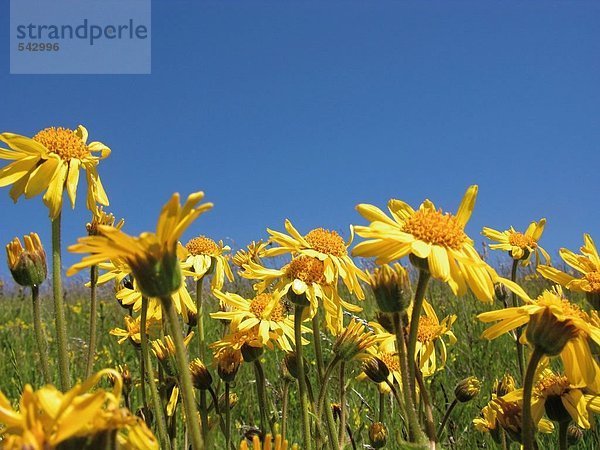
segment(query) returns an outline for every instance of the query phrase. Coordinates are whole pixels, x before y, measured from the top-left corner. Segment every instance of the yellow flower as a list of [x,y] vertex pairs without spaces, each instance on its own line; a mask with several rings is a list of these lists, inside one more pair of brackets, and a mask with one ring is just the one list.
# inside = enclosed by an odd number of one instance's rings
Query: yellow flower
[[275,290],[283,296],[290,291],[297,295],[305,295],[310,304],[310,318],[315,316],[320,300],[323,304],[327,327],[332,333],[337,334],[343,326],[343,308],[351,312],[360,312],[361,308],[343,300],[338,293],[336,286],[327,282],[325,275],[325,263],[317,258],[305,255],[295,256],[287,265],[279,269],[270,269],[256,263],[252,262],[244,266],[244,271],[239,274],[246,279],[261,280],[253,287],[260,293],[264,292],[272,283]]
[[99,233],[98,226],[101,225],[113,227],[120,229],[124,226],[124,218],[117,222],[113,214],[105,212],[102,206],[97,206],[92,213],[92,221],[86,224],[86,229],[89,235],[98,235]]
[[11,273],[15,281],[22,286],[29,286],[40,285],[47,278],[47,269],[46,254],[39,237],[36,232],[24,236],[25,249],[19,239],[15,238],[6,246],[8,266]]
[[[141,324],[140,317],[134,318],[128,315],[124,317],[126,329],[115,328],[110,331],[110,334],[122,338],[117,342],[120,344],[130,339],[136,344],[140,344],[141,340]],[[150,328],[158,323],[158,322],[153,315],[149,315],[146,324],[146,333],[150,334]]]
[[[249,447],[246,440],[242,440],[240,443],[239,450],[288,450],[288,440],[283,440],[280,434],[277,434],[274,439],[270,433],[265,435],[264,441],[262,444],[258,435],[253,435],[252,447]],[[298,450],[297,444],[295,444],[289,449],[293,450]]]
[[0,158],[14,161],[0,170],[0,187],[12,184],[10,196],[16,202],[21,195],[30,198],[45,192],[43,198],[52,219],[57,217],[62,207],[63,190],[66,188],[72,207],[74,208],[80,168],[85,169],[88,184],[87,197],[87,208],[94,212],[97,203],[108,205],[108,199],[97,172],[98,161],[105,158],[110,154],[110,148],[99,142],[87,143],[88,133],[85,127],[79,125],[76,130],[52,127],[44,129],[31,138],[11,133],[0,133],[0,140],[8,145],[10,149],[0,149]]
[[185,246],[180,247],[181,259],[185,261],[184,266],[184,275],[189,276],[193,276],[197,281],[207,275],[212,274],[211,289],[222,289],[225,276],[231,283],[233,276],[227,257],[225,253],[230,251],[230,246],[224,246],[222,241],[216,242],[209,238],[204,236],[198,236],[190,240]]
[[293,351],[290,342],[294,342],[294,325],[293,318],[289,316],[287,306],[278,293],[260,293],[250,300],[233,293],[224,293],[216,289],[213,294],[224,304],[233,308],[227,311],[222,311],[210,314],[211,318],[230,321],[230,329],[243,332],[258,326],[258,337],[264,342],[268,341],[274,333],[278,335],[277,341],[280,348],[286,351]]
[[348,254],[348,247],[352,243],[354,232],[350,226],[351,238],[347,243],[336,231],[321,228],[317,228],[302,236],[294,227],[290,221],[286,219],[285,228],[288,234],[268,229],[271,241],[280,245],[264,251],[264,256],[269,257],[289,253],[295,256],[306,256],[318,259],[323,262],[324,277],[327,284],[336,285],[340,277],[350,292],[355,293],[359,299],[364,299],[364,293],[358,280],[368,281],[367,277],[363,271],[358,268]]
[[347,362],[353,359],[368,359],[369,355],[365,352],[375,344],[383,339],[382,335],[374,333],[373,329],[367,327],[363,321],[352,318],[348,326],[339,333],[333,346],[333,351],[338,357]]
[[536,265],[538,265],[540,252],[544,258],[547,265],[550,260],[548,253],[541,247],[537,244],[545,228],[546,219],[542,218],[539,222],[531,222],[525,233],[519,232],[512,227],[508,230],[502,232],[486,227],[483,228],[482,234],[491,240],[499,243],[488,246],[492,249],[497,249],[507,251],[512,258],[516,260],[521,260],[523,265],[529,264],[531,254],[535,254]]
[[174,194],[169,201],[163,208],[158,220],[156,233],[146,232],[137,237],[132,237],[115,228],[101,225],[98,228],[101,235],[84,237],[79,239],[77,244],[69,247],[69,251],[76,253],[90,253],[81,262],[73,265],[66,274],[71,275],[84,268],[110,260],[123,260],[129,267],[142,293],[149,297],[162,297],[167,296],[178,290],[182,284],[182,276],[177,255],[177,246],[178,240],[189,225],[202,213],[212,208],[212,203],[198,204],[205,197],[202,191],[190,195],[184,205],[180,204],[179,194]]
[[[377,264],[383,264],[411,255],[424,262],[431,275],[435,278],[448,283],[455,295],[465,295],[468,286],[479,300],[490,302],[494,299],[494,283],[500,279],[493,269],[483,261],[473,246],[473,242],[467,235],[464,230],[474,208],[478,187],[474,185],[467,190],[456,215],[439,211],[430,200],[425,200],[416,212],[410,205],[394,198],[387,203],[391,218],[378,208],[368,204],[359,204],[356,209],[366,219],[371,222],[369,226],[355,226],[356,233],[367,240],[356,245],[353,251],[353,255],[365,257],[376,257]],[[511,289],[516,291],[519,295],[527,296],[518,286],[508,280],[501,280]]]
[[[549,369],[545,369],[540,372],[533,388],[531,406],[532,418],[535,424],[539,423],[545,411],[551,420],[559,422],[572,419],[579,427],[586,429],[591,428],[589,412],[600,413],[600,402],[591,402],[587,399],[581,387],[577,387],[571,384],[567,376],[555,374]],[[523,402],[523,389],[518,389],[504,396],[505,401]]]
[[247,350],[254,353],[259,354],[263,351],[265,346],[269,349],[273,349],[275,343],[278,343],[278,334],[274,332],[269,332],[269,339],[265,341],[263,337],[259,335],[259,331],[258,326],[256,326],[244,331],[231,331],[221,339],[210,344],[209,347],[215,350],[215,355],[220,355],[221,351],[226,348],[236,351],[240,350],[246,362],[251,362],[246,359],[249,353],[246,353]]
[[[122,388],[121,376],[114,369],[104,369],[91,377],[83,383],[78,384],[66,393],[62,393],[53,386],[48,385],[34,392],[30,384],[26,386],[21,396],[18,410],[14,410],[6,397],[0,393],[0,421],[4,426],[2,448],[9,450],[20,450],[24,448],[39,449],[52,449],[62,443],[74,438],[89,437],[105,431],[124,429],[126,433],[140,425],[135,417],[127,410],[119,407]],[[155,449],[152,444],[155,440],[150,431],[145,429],[146,439],[137,446],[132,443],[131,449]],[[92,391],[103,376],[109,376],[114,381],[112,392],[97,388]]]
[[[591,352],[589,338],[600,345],[600,328],[594,325],[588,314],[572,303],[562,297],[560,289],[554,291],[546,290],[535,300],[520,307],[516,307],[483,313],[478,315],[479,320],[486,323],[500,321],[483,332],[482,337],[490,340],[521,326],[534,323],[537,329],[546,329],[546,342],[534,342],[534,345],[563,346],[560,355],[565,367],[565,371],[569,379],[576,385],[593,385],[597,374],[597,367]],[[532,333],[528,328],[526,335],[530,341]]]
[[545,277],[561,285],[574,292],[582,292],[592,296],[600,297],[600,257],[594,242],[589,234],[584,234],[584,244],[580,249],[582,254],[577,254],[565,248],[561,248],[559,253],[563,260],[570,266],[583,275],[579,278],[574,277],[555,268],[544,265],[538,267],[538,271]]
[[261,240],[257,241],[253,241],[249,244],[245,250],[243,249],[238,250],[233,257],[233,262],[237,267],[242,268],[246,264],[250,263],[251,261],[260,264],[262,263],[262,258],[264,255],[264,251],[269,244],[269,242],[264,242]]

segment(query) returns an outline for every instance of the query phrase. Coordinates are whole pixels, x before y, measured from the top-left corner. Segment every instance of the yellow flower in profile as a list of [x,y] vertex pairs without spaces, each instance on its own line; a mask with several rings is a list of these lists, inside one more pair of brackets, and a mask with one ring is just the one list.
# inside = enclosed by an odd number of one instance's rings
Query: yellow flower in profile
[[295,256],[288,264],[279,269],[270,269],[256,263],[252,262],[244,266],[244,271],[239,274],[244,278],[260,281],[253,287],[260,293],[264,292],[267,288],[271,287],[283,296],[289,292],[299,295],[305,295],[310,304],[310,317],[314,317],[317,312],[320,300],[323,305],[327,327],[332,333],[336,334],[342,329],[343,321],[343,309],[352,312],[361,312],[361,308],[342,299],[337,290],[337,286],[327,282],[325,275],[325,263],[317,258],[305,255]]
[[144,232],[138,237],[132,237],[113,227],[99,225],[100,235],[80,238],[76,244],[69,247],[69,251],[76,253],[90,253],[82,261],[74,265],[66,272],[69,276],[82,269],[109,260],[123,260],[129,267],[142,293],[149,297],[162,297],[167,296],[178,290],[182,284],[182,276],[177,255],[178,240],[190,224],[202,213],[212,208],[212,203],[199,204],[205,195],[202,191],[190,195],[184,205],[180,204],[179,194],[174,194],[163,208],[158,220],[156,233]]
[[548,264],[550,260],[550,256],[538,243],[544,230],[546,219],[544,218],[537,222],[531,222],[527,229],[524,233],[516,231],[512,226],[507,230],[502,232],[486,227],[483,228],[482,234],[489,239],[499,243],[488,245],[492,249],[507,251],[513,259],[522,261],[522,265],[529,265],[531,254],[535,254],[535,262],[536,266],[539,264],[540,254],[544,257],[545,263]]
[[[130,339],[137,344],[141,344],[141,324],[140,317],[134,318],[128,315],[124,317],[125,325],[126,329],[116,328],[110,330],[109,334],[119,337],[118,343],[121,344]],[[150,329],[155,325],[159,323],[156,319],[154,315],[149,315],[146,324],[146,333],[150,335]]]
[[216,242],[205,236],[198,236],[190,240],[184,247],[180,246],[181,258],[185,262],[183,266],[185,276],[193,276],[197,281],[207,275],[212,274],[211,289],[222,289],[225,276],[230,282],[233,281],[233,276],[226,253],[230,251],[230,246],[223,246],[223,241]]
[[347,243],[336,231],[322,228],[316,228],[302,236],[287,218],[284,227],[289,234],[267,229],[271,241],[280,245],[264,251],[264,256],[269,257],[289,253],[295,256],[308,256],[323,262],[325,282],[331,285],[336,285],[340,277],[351,294],[355,293],[359,299],[364,299],[364,293],[358,280],[368,281],[366,274],[355,265],[348,253],[348,247],[352,243],[354,232],[350,226],[351,238]]
[[594,242],[589,234],[584,234],[584,244],[581,248],[581,254],[577,254],[565,248],[561,248],[559,252],[562,259],[571,267],[583,275],[578,278],[563,272],[553,267],[543,265],[538,267],[538,271],[546,278],[551,280],[563,286],[572,291],[585,293],[589,296],[596,297],[600,297],[600,257]]
[[39,132],[32,138],[10,133],[0,133],[0,141],[4,142],[10,149],[0,149],[0,159],[15,161],[0,170],[0,187],[11,185],[10,196],[16,202],[21,195],[30,198],[45,192],[43,200],[49,209],[50,217],[55,220],[62,208],[63,192],[66,188],[72,207],[74,208],[79,177],[79,171],[82,167],[86,173],[88,186],[87,195],[87,208],[94,212],[97,203],[108,205],[108,199],[97,172],[97,166],[100,160],[110,155],[110,148],[99,142],[87,143],[88,133],[85,127],[79,125],[76,130],[59,127],[50,127]]
[[257,241],[253,241],[247,245],[246,249],[241,249],[237,251],[233,257],[233,263],[238,267],[242,269],[244,265],[254,262],[260,264],[262,263],[262,257],[264,256],[264,252],[269,243],[270,242]]
[[242,440],[240,443],[239,450],[288,450],[288,448],[291,450],[298,450],[298,445],[294,444],[290,448],[287,440],[283,440],[281,435],[277,434],[274,439],[270,433],[267,433],[264,438],[264,442],[261,443],[260,438],[257,434],[253,436],[252,445],[250,448],[246,440]]
[[[473,246],[473,242],[464,231],[465,226],[470,218],[475,204],[478,188],[475,184],[467,190],[455,215],[438,210],[431,201],[425,200],[418,210],[399,200],[393,199],[388,202],[391,218],[378,208],[368,204],[358,204],[357,209],[360,214],[371,223],[367,226],[355,226],[356,233],[367,240],[356,245],[353,251],[354,256],[375,257],[377,264],[388,263],[410,255],[426,261],[427,268],[433,277],[449,284],[455,296],[465,295],[468,286],[479,300],[490,302],[494,299],[494,285],[500,278],[491,267],[484,262]],[[516,284],[506,280],[501,281],[521,296],[527,296]]]
[[334,354],[342,360],[348,362],[354,359],[365,360],[369,358],[368,350],[384,337],[377,334],[364,322],[353,317],[349,323],[338,335],[332,349]]
[[[590,348],[590,339],[600,345],[600,328],[594,324],[589,315],[574,304],[562,297],[562,291],[558,288],[552,291],[546,290],[536,299],[520,307],[515,307],[479,314],[478,319],[485,323],[500,321],[484,331],[482,337],[490,340],[519,327],[524,325],[528,327],[525,334],[532,344],[550,348],[555,351],[544,352],[551,356],[559,353],[562,359],[567,377],[575,385],[593,385],[599,373]],[[532,338],[540,341],[532,343]],[[536,331],[531,331],[534,326]]]
[[[590,412],[600,414],[600,402],[590,402],[584,393],[584,388],[572,385],[567,376],[556,374],[549,369],[544,369],[539,374],[536,382],[533,387],[531,406],[533,423],[538,424],[545,412],[551,420],[559,422],[572,420],[580,427],[588,430],[591,426]],[[503,397],[507,401],[523,402],[523,389],[518,389]]]
[[[122,380],[120,374],[112,369],[103,369],[84,382],[78,384],[66,393],[62,393],[53,386],[47,385],[35,392],[30,385],[26,385],[20,399],[18,410],[13,409],[7,398],[0,392],[0,422],[4,425],[3,432],[2,448],[7,450],[38,449],[51,449],[74,438],[90,437],[102,432],[122,429],[126,435],[140,425],[137,418],[119,405],[122,389]],[[157,448],[156,440],[147,428],[143,431],[147,439],[130,441],[130,449],[144,450]],[[103,376],[109,376],[113,383],[112,391],[95,388]]]
[[39,285],[43,283],[47,276],[47,269],[46,254],[38,234],[33,232],[23,237],[25,247],[24,249],[19,238],[14,238],[6,247],[8,267],[15,281],[22,286],[30,286]]
[[256,326],[244,331],[238,331],[232,330],[221,339],[210,344],[209,347],[214,350],[215,354],[219,354],[223,349],[228,348],[235,351],[241,350],[245,361],[247,353],[244,352],[244,349],[254,350],[259,353],[263,351],[265,347],[272,350],[278,342],[279,334],[275,332],[269,332],[268,339],[264,341],[264,337],[260,336],[258,326]]
[[86,229],[89,235],[98,235],[99,231],[98,227],[101,225],[105,226],[114,227],[118,229],[122,228],[124,224],[124,219],[122,219],[117,222],[113,214],[105,212],[102,206],[96,206],[92,212],[92,221],[86,224]]
[[288,313],[288,307],[278,293],[260,293],[250,300],[233,293],[224,293],[216,289],[213,293],[224,305],[232,307],[232,309],[209,314],[212,318],[230,321],[230,329],[243,332],[258,326],[258,337],[264,342],[268,341],[274,332],[279,335],[278,344],[284,351],[293,351],[290,342],[294,342],[294,320]]

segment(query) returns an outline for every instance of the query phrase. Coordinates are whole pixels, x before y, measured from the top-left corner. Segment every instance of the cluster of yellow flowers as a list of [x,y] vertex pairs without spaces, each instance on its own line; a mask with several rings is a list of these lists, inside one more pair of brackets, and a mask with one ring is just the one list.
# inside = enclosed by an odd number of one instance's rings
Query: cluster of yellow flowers
[[[216,428],[222,429],[226,448],[232,447],[231,412],[236,397],[229,390],[243,361],[254,366],[262,438],[254,435],[252,448],[287,449],[287,406],[280,417],[269,408],[262,360],[263,351],[277,349],[284,352],[286,383],[298,382],[303,449],[342,448],[353,438],[347,431],[346,376],[350,364],[362,364],[359,379],[373,380],[382,398],[391,394],[402,412],[401,440],[431,448],[438,446],[453,408],[478,396],[481,383],[472,376],[460,382],[442,420],[436,420],[428,380],[448,363],[448,348],[457,342],[452,328],[458,316],[437,317],[435,298],[425,299],[431,279],[447,284],[456,297],[471,291],[478,300],[491,305],[497,297],[504,307],[479,314],[479,321],[492,324],[482,335],[489,340],[509,332],[515,340],[521,390],[511,377],[502,378],[474,426],[499,440],[512,439],[533,450],[536,430],[551,432],[555,421],[559,427],[559,446],[565,449],[568,424],[590,429],[593,414],[600,412],[600,375],[593,346],[600,343],[600,258],[591,236],[585,235],[580,255],[564,249],[559,252],[564,262],[582,275],[575,276],[550,266],[550,255],[538,244],[547,221],[532,222],[525,232],[484,228],[482,234],[494,242],[489,248],[506,251],[513,262],[510,278],[503,278],[482,258],[464,229],[474,210],[478,186],[469,186],[455,215],[439,209],[428,199],[416,209],[397,199],[389,200],[388,213],[368,203],[356,207],[368,224],[351,226],[347,242],[337,231],[317,227],[303,234],[287,219],[284,232],[267,229],[269,240],[254,242],[231,257],[229,247],[200,234],[183,245],[180,240],[193,221],[213,207],[199,191],[182,201],[177,193],[163,206],[154,231],[130,237],[101,206],[109,203],[96,169],[99,161],[111,153],[100,141],[87,144],[87,130],[80,125],[76,130],[50,127],[30,138],[6,132],[0,138],[10,149],[0,149],[0,158],[13,161],[0,171],[0,186],[12,185],[11,198],[41,195],[51,214],[53,237],[53,279],[61,392],[49,384],[37,391],[26,386],[17,412],[4,396],[0,397],[1,448],[54,448],[63,442],[77,439],[89,446],[112,434],[118,448],[172,448],[174,438],[167,426],[182,401],[187,437],[193,449],[213,448]],[[80,167],[85,170],[88,182],[87,205],[93,215],[86,235],[68,250],[86,256],[67,271],[68,276],[90,268],[91,305],[88,377],[94,365],[96,285],[114,281],[117,301],[126,309],[125,328],[114,328],[110,333],[140,349],[142,366],[141,389],[151,393],[156,439],[143,421],[120,406],[122,382],[115,370],[105,369],[71,389],[60,285],[60,216],[65,189],[74,207]],[[46,278],[46,256],[38,236],[34,233],[25,237],[25,249],[17,238],[7,246],[9,266],[16,282],[32,288],[36,335],[46,382],[51,382],[43,333],[36,314],[38,287]],[[540,274],[557,285],[532,299],[518,282],[517,267],[533,263]],[[378,420],[369,427],[369,439],[373,448],[382,448],[389,440],[382,400]],[[376,320],[368,322],[360,318],[366,285],[371,287],[378,311]],[[236,279],[230,263],[236,265],[240,277],[250,282],[253,293],[230,292],[225,283]],[[221,340],[206,342],[205,323],[209,318],[226,324]],[[312,383],[302,347],[313,343],[317,384]],[[589,304],[586,308],[567,299],[562,289],[585,293]],[[167,405],[157,388],[150,348],[160,364],[162,391],[169,399]],[[91,390],[105,373],[112,375],[114,391]],[[337,405],[330,409],[331,381],[339,368]],[[352,257],[374,258],[373,270],[361,269]],[[213,367],[226,388],[222,398],[211,374]],[[220,304],[213,312],[203,296],[206,289]],[[331,335],[331,357],[326,361],[322,338]],[[355,234],[364,239],[351,249]],[[396,262],[406,257],[413,269]],[[210,277],[209,289],[202,283]],[[553,360],[558,355],[561,369]],[[239,449],[249,448],[244,440]]]

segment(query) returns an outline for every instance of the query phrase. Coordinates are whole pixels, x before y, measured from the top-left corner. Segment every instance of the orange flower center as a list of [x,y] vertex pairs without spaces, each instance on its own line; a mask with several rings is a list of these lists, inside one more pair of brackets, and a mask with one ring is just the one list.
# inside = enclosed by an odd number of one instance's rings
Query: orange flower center
[[419,319],[419,325],[417,334],[417,338],[419,342],[424,343],[430,342],[437,338],[440,334],[441,326],[434,320],[426,316],[421,316]]
[[[251,302],[249,306],[250,312],[255,315],[255,317],[259,319],[263,319],[263,313],[272,300],[272,294],[263,293],[255,297]],[[280,299],[277,304],[273,308],[269,316],[269,320],[277,322],[282,322],[286,317],[284,313],[285,309],[282,301]]]
[[399,372],[400,370],[399,358],[398,358],[397,354],[388,352],[380,353],[379,357],[385,364],[388,368],[390,372]]
[[347,256],[347,249],[343,238],[335,231],[322,228],[318,228],[311,231],[305,236],[305,240],[309,243],[311,247],[319,252],[339,257]]
[[590,292],[600,292],[600,272],[596,271],[592,272],[588,272],[586,275],[585,273],[585,278],[588,282],[590,286]]
[[534,390],[538,396],[546,397],[555,396],[562,396],[569,388],[570,384],[566,376],[553,374],[545,376],[536,383]]
[[510,232],[508,239],[510,245],[524,249],[528,249],[537,248],[537,242],[531,236],[518,232]]
[[286,273],[290,278],[298,279],[308,284],[316,283],[319,284],[325,284],[324,263],[316,258],[305,256],[300,256],[293,259],[287,266]]
[[191,239],[186,245],[188,252],[195,256],[199,255],[218,256],[221,254],[221,248],[211,239],[207,237],[203,236],[199,236]]
[[64,161],[68,161],[73,158],[82,159],[89,155],[89,149],[78,135],[72,130],[61,127],[50,127],[38,132],[32,139],[45,146],[48,151],[57,155]]
[[418,239],[428,243],[442,246],[456,250],[460,249],[468,238],[461,225],[454,216],[449,213],[444,213],[440,210],[424,209],[420,209],[413,214],[404,224],[403,231],[412,235]]

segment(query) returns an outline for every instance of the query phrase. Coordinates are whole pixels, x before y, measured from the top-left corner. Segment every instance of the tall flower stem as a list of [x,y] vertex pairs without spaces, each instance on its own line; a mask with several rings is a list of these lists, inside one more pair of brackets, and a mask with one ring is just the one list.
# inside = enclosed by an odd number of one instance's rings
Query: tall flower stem
[[317,412],[316,414],[318,422],[325,411],[330,448],[337,449],[339,448],[338,433],[336,429],[332,411],[330,405],[325,403],[325,401],[328,396],[327,394],[329,382],[334,371],[341,359],[336,355],[330,362],[325,372],[320,389],[317,404]]
[[282,396],[282,419],[281,424],[282,422],[281,429],[282,441],[285,441],[286,437],[287,427],[288,409],[289,401],[289,389],[290,383],[286,378],[284,381]]
[[407,358],[410,387],[410,391],[414,402],[416,398],[415,379],[415,357],[417,340],[419,323],[427,285],[430,278],[430,273],[420,268],[417,286],[413,303],[413,307],[410,322],[409,332],[407,346]]
[[304,448],[306,450],[312,450],[312,443],[310,422],[309,418],[308,399],[303,359],[302,336],[302,317],[305,306],[296,304],[294,314],[294,328],[296,353],[298,361],[298,381],[300,402],[302,422],[302,429]]
[[[225,433],[226,449],[229,449],[231,446],[231,421],[230,398],[230,383],[225,381],[225,394],[224,392],[225,398]],[[287,382],[286,385],[287,387]]]
[[378,422],[384,423],[385,409],[386,394],[380,392],[379,395],[379,403],[378,418]]
[[[519,373],[522,380],[525,372],[524,350],[522,345],[520,339],[522,332],[522,327],[518,327],[515,331],[515,335],[517,355],[517,360],[519,369]],[[519,261],[517,260],[513,260],[511,271],[511,281],[516,282],[518,265]],[[518,299],[516,293],[511,292],[511,296],[512,306],[515,307],[519,306],[518,303]]]
[[34,324],[34,330],[37,342],[42,372],[46,384],[52,384],[49,366],[48,357],[47,342],[42,327],[40,307],[39,294],[39,286],[34,285],[31,287],[32,293],[33,314]]
[[154,415],[157,426],[159,438],[162,447],[166,449],[170,449],[170,442],[168,434],[165,415],[155,380],[154,369],[150,360],[149,352],[148,339],[146,332],[146,327],[148,307],[148,298],[143,295],[142,302],[140,324],[140,335],[142,358],[146,371],[144,375],[147,379],[150,390],[152,402],[154,410]]
[[183,400],[183,404],[186,418],[186,422],[190,435],[193,450],[199,450],[204,448],[200,429],[197,418],[198,411],[195,403],[194,392],[185,345],[183,339],[181,327],[174,304],[170,296],[160,297],[168,320],[171,335],[175,344],[176,356],[176,361],[179,374],[179,380],[180,390]]
[[320,338],[320,333],[319,318],[318,313],[312,318],[313,342],[315,350],[315,354],[317,365],[317,379],[320,385],[321,384],[324,376],[325,368]]
[[90,312],[89,333],[88,350],[85,375],[86,379],[90,377],[93,370],[95,350],[96,348],[97,312],[97,289],[98,267],[94,264],[90,269]]
[[61,212],[57,217],[52,220],[52,243],[53,291],[58,352],[59,373],[61,389],[65,392],[71,388],[69,365],[67,336],[63,294],[62,293],[61,241]]
[[404,399],[404,404],[399,406],[406,411],[407,421],[407,425],[409,433],[409,439],[413,442],[417,442],[417,436],[420,435],[420,428],[419,421],[415,406],[411,392],[411,382],[409,378],[409,367],[413,366],[414,373],[414,363],[410,365],[406,352],[406,345],[402,325],[401,313],[397,312],[392,314],[393,321],[399,360],[402,385],[402,391]]
[[204,316],[202,300],[202,290],[204,277],[202,277],[196,281],[196,300],[197,316],[198,338],[198,352],[199,358],[203,361],[205,361],[206,345],[205,341],[204,326]]
[[339,375],[339,393],[340,409],[339,430],[338,434],[339,448],[341,450],[344,448],[345,435],[346,421],[346,411],[345,407],[346,399],[345,371],[345,363],[343,360],[340,364]]
[[568,430],[570,422],[569,420],[567,421],[563,421],[559,422],[559,450],[567,450],[569,445],[568,444]]
[[254,366],[257,390],[258,399],[261,421],[261,430],[263,434],[267,434],[266,433],[268,425],[272,434],[275,435],[273,427],[268,418],[267,409],[267,399],[266,392],[265,388],[266,382],[265,374],[259,359],[256,359],[253,364]]
[[524,381],[523,394],[522,430],[523,444],[525,450],[534,450],[534,440],[535,426],[533,423],[531,409],[531,405],[533,386],[536,370],[539,363],[544,354],[538,347],[535,347],[528,364]]
[[208,443],[209,422],[208,421],[208,411],[206,390],[200,390],[200,402],[199,402],[201,426],[201,433],[203,442],[206,444]]
[[449,406],[446,411],[439,427],[437,433],[438,436],[441,436],[443,432],[447,422],[452,412],[457,405],[459,401],[455,398],[451,404]]
[[434,422],[433,414],[432,405],[428,389],[424,382],[422,374],[420,368],[416,366],[416,379],[418,383],[425,411],[425,428],[430,444],[430,448],[435,448],[435,444],[437,441],[437,437]]

